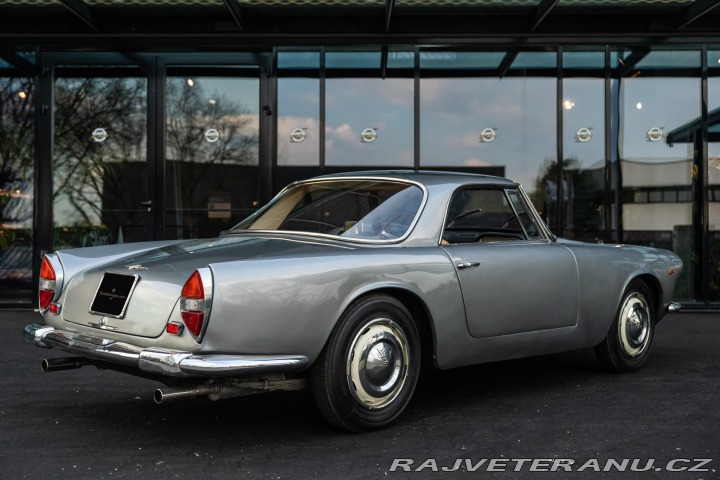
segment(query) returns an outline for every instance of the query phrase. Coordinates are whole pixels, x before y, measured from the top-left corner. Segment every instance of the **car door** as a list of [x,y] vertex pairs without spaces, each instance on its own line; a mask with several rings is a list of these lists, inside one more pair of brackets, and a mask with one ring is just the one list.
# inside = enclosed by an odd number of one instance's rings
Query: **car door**
[[578,306],[578,277],[575,259],[570,251],[546,236],[517,189],[470,188],[457,191],[450,203],[442,243],[456,268],[463,295],[469,332],[473,337],[482,338],[574,326],[577,320]]

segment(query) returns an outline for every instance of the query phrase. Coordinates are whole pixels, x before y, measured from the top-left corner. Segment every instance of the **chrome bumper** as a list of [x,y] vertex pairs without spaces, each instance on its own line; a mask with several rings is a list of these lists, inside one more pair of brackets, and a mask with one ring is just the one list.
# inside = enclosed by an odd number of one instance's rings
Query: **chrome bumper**
[[26,342],[45,348],[54,348],[95,360],[113,363],[136,368],[145,373],[173,377],[217,377],[244,376],[301,370],[309,366],[308,357],[297,355],[196,355],[190,352],[158,348],[145,348],[123,342],[61,330],[42,324],[31,324],[24,327],[24,337]]

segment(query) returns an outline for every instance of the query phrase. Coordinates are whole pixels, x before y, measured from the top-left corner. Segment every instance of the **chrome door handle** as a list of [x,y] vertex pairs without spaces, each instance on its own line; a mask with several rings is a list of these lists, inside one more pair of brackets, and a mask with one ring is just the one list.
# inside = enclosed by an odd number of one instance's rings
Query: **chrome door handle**
[[459,269],[464,269],[470,267],[476,267],[480,265],[480,263],[478,262],[458,262],[455,266]]

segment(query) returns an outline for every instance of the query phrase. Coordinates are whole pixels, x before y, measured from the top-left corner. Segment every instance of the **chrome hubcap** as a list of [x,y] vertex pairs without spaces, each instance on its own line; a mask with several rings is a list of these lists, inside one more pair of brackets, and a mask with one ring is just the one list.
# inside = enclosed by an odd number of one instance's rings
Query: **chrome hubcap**
[[405,335],[396,323],[389,319],[381,318],[370,322],[360,331],[352,341],[348,355],[346,370],[350,390],[358,401],[370,408],[382,408],[393,402],[401,391],[406,379],[408,360],[408,345]]
[[651,323],[650,309],[644,297],[640,294],[634,293],[627,298],[624,303],[621,310],[618,326],[619,330],[619,338],[625,353],[630,357],[634,357],[642,353],[648,345],[650,337]]

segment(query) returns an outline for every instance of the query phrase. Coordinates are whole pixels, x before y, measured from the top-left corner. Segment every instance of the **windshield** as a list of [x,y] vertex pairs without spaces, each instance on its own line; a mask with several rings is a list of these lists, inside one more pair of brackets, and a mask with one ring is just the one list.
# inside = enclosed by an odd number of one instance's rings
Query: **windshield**
[[230,231],[249,230],[267,230],[300,232],[333,235],[348,238],[371,240],[393,240],[405,235],[418,213],[423,197],[423,191],[417,186],[412,184],[382,180],[330,180],[296,185],[287,189],[269,205],[236,226]]

